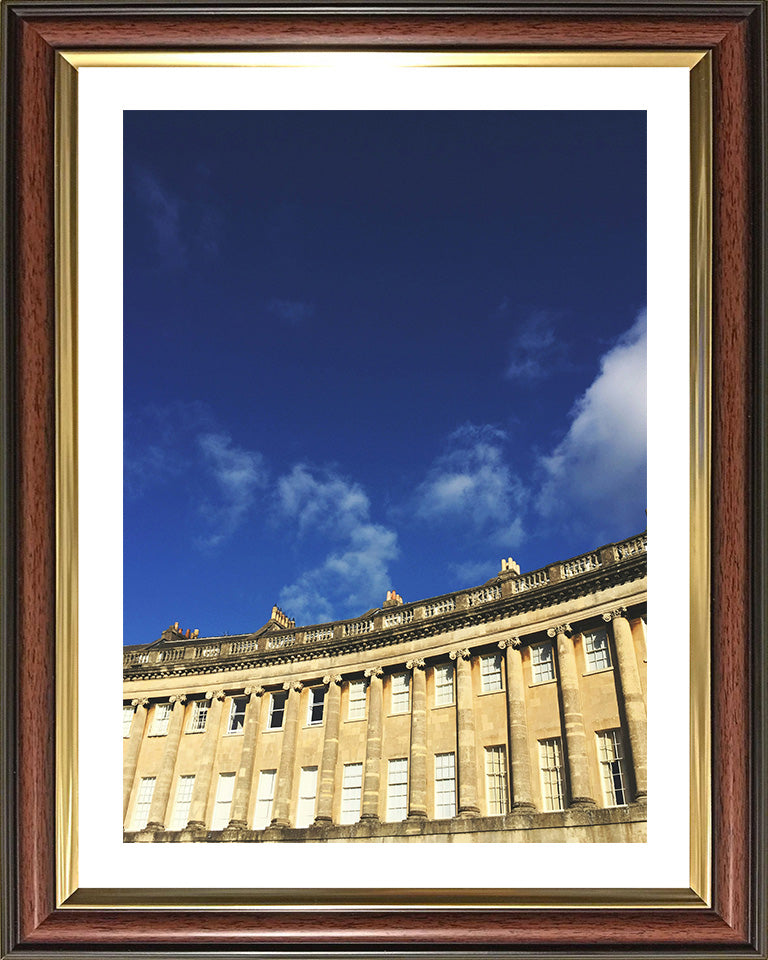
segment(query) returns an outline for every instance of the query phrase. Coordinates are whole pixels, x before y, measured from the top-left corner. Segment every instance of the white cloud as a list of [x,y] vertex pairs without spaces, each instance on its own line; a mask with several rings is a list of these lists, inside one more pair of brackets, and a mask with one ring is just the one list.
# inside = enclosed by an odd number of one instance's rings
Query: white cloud
[[282,320],[293,325],[298,325],[310,319],[314,313],[314,308],[313,304],[303,301],[274,298],[268,304],[267,308],[270,313]]
[[442,521],[449,519],[466,523],[476,530],[493,534],[494,538],[512,547],[519,541],[523,533],[521,516],[526,497],[525,487],[512,472],[506,458],[507,435],[502,431],[489,425],[466,424],[449,436],[445,452],[434,461],[416,495],[416,511],[418,516],[428,521]]
[[632,521],[637,511],[637,504],[645,502],[647,449],[646,394],[646,318],[643,312],[634,324],[601,359],[599,374],[573,407],[571,425],[565,437],[542,462],[545,479],[536,504],[542,514],[549,517],[565,514],[581,519],[621,525]]
[[182,237],[181,224],[181,200],[162,184],[154,174],[145,169],[137,169],[134,174],[133,189],[144,209],[150,224],[158,252],[169,261],[175,264],[182,264],[186,258],[186,246]]
[[204,433],[197,438],[198,445],[217,485],[219,496],[217,500],[207,500],[201,508],[212,526],[211,533],[199,541],[205,546],[216,546],[229,537],[238,527],[254,502],[257,491],[267,484],[267,474],[261,454],[235,446],[229,436],[223,433]]
[[393,530],[371,522],[369,500],[361,486],[329,471],[312,471],[301,463],[277,482],[278,506],[282,514],[296,523],[298,534],[303,537],[320,534],[327,540],[337,541],[338,546],[329,551],[321,563],[301,573],[295,581],[282,589],[279,599],[282,607],[300,623],[322,622],[340,616],[353,616],[381,603],[391,585],[388,564],[398,556],[397,536]]

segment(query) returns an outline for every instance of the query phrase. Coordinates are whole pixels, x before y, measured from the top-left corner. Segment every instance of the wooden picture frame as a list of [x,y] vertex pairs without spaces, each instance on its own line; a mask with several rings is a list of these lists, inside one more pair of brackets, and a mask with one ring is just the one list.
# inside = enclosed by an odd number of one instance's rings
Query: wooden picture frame
[[[667,3],[609,2],[585,7],[576,3],[402,4],[395,9],[360,2],[329,5],[248,2],[229,6],[96,1],[91,3],[10,0],[3,8],[4,321],[2,610],[3,760],[1,775],[3,863],[2,956],[91,955],[236,954],[388,955],[539,956],[561,953],[656,956],[672,953],[767,957],[766,901],[765,692],[765,387],[759,373],[766,363],[765,278],[766,3],[762,0],[673,0]],[[711,555],[704,560],[711,573],[712,699],[712,905],[686,898],[666,906],[600,909],[587,903],[509,907],[446,900],[425,910],[399,905],[292,907],[278,901],[257,908],[194,910],[157,898],[162,910],[101,906],[62,908],[57,906],[56,820],[57,770],[55,760],[57,595],[64,557],[57,555],[56,397],[56,305],[57,277],[54,140],[57,50],[247,49],[697,50],[711,52],[713,93],[713,191]]]

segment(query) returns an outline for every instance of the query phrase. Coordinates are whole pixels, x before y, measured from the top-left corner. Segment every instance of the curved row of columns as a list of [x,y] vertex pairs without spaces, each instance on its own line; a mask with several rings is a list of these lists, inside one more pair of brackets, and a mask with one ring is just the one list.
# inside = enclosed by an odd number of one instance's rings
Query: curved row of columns
[[[560,699],[571,806],[594,806],[587,752],[587,737],[583,718],[571,626],[565,623],[546,631],[556,642]],[[521,811],[535,809],[527,725],[520,638],[499,641],[498,646],[505,654],[506,692],[511,809]],[[647,796],[646,714],[630,626],[622,608],[602,615],[612,625],[618,674],[623,696],[626,724],[635,775],[636,800]],[[476,748],[470,650],[464,647],[449,653],[456,666],[458,816],[479,815]],[[412,672],[408,807],[408,818],[427,818],[427,696],[424,658],[412,658],[404,666]],[[370,686],[361,815],[362,820],[378,820],[383,726],[383,670],[378,666],[364,671]],[[322,679],[329,688],[325,708],[325,733],[319,773],[315,822],[331,823],[340,735],[342,676],[331,674]],[[272,826],[289,826],[298,739],[300,681],[284,682],[287,693],[283,739],[273,806]],[[229,827],[245,829],[254,775],[262,686],[248,686],[244,692],[249,699],[246,709],[242,750],[235,781]],[[205,694],[211,702],[190,807],[188,828],[204,831],[206,808],[216,753],[224,692],[216,689]],[[149,812],[147,829],[163,829],[169,810],[173,773],[182,730],[184,694],[170,697],[172,707],[167,738]],[[124,760],[124,816],[128,807],[145,727],[147,700],[133,700],[136,714]]]

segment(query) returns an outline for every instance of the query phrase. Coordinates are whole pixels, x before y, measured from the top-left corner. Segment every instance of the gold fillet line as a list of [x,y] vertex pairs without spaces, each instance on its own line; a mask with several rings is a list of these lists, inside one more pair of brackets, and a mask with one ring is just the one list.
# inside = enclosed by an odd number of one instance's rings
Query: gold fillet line
[[559,67],[679,67],[691,70],[706,56],[704,51],[538,51],[498,52],[377,52],[343,51],[309,52],[287,51],[277,52],[215,51],[78,51],[61,51],[62,56],[75,68],[98,67],[339,67],[358,70],[367,67]]
[[711,905],[712,774],[711,769],[711,674],[709,605],[711,595],[710,540],[711,466],[712,187],[712,96],[711,53],[692,70],[690,102],[691,158],[690,292],[691,336],[690,367],[690,503],[690,629],[690,691],[691,760],[690,779],[690,884],[706,904]]
[[[260,901],[258,891],[208,891],[197,896],[188,890],[166,890],[148,898],[149,890],[77,890],[77,561],[76,152],[77,70],[89,67],[368,67],[681,67],[691,70],[691,645],[691,838],[690,875],[691,889],[577,890],[558,896],[547,890],[472,891],[410,890],[406,905],[418,909],[433,909],[436,902],[500,909],[520,905],[542,909],[557,904],[586,909],[606,907],[700,907],[711,902],[711,783],[709,617],[711,338],[711,55],[705,51],[675,51],[613,51],[410,53],[338,51],[332,52],[154,51],[58,52],[56,67],[56,294],[57,316],[56,400],[56,552],[57,558],[56,643],[56,775],[57,902],[70,908],[131,907],[175,909],[186,904],[212,909],[237,909],[250,904],[265,909],[323,909],[356,904],[394,910],[400,891],[340,891],[325,902],[319,891],[265,891]],[[378,898],[391,893],[384,904]]]
[[78,872],[77,707],[78,554],[77,531],[77,213],[76,171],[77,73],[64,58],[56,57],[55,121],[55,197],[56,407],[55,471],[56,555],[56,744],[56,898],[59,905],[77,889]]

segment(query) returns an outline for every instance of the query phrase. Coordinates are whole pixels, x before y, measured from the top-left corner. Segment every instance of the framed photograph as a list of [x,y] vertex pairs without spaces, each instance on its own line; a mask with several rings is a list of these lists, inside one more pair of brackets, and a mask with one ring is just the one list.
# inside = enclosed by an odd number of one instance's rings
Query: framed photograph
[[96,953],[287,955],[663,955],[676,952],[766,957],[765,614],[765,3],[571,5],[397,7],[245,4],[233,7],[12,1],[3,8],[4,337],[3,448],[3,956]]

